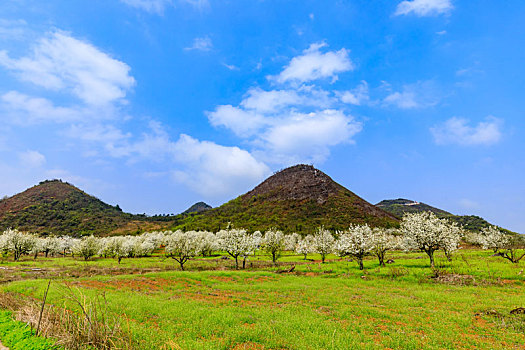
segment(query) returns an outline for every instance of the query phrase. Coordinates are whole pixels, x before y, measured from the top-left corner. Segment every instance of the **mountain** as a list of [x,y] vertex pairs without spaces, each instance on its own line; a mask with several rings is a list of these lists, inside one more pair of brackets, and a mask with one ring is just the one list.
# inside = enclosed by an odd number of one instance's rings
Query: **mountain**
[[[427,204],[406,199],[384,200],[376,204],[376,206],[400,218],[406,213],[411,213],[425,211],[432,211],[437,217],[446,218],[461,225],[466,229],[475,232],[479,231],[485,227],[491,226],[491,224],[481,217],[472,215],[455,215],[444,210],[433,207]],[[505,230],[505,231],[509,232],[511,231]]]
[[189,208],[185,211],[184,210],[183,214],[197,213],[200,213],[207,210],[212,209],[212,207],[206,203],[201,201],[194,204]]
[[400,218],[406,213],[412,213],[424,211],[430,211],[440,218],[453,216],[454,215],[448,212],[431,206],[427,204],[406,199],[400,199],[388,200],[384,200],[376,204],[376,206]]
[[204,229],[215,231],[226,227],[230,221],[235,227],[242,227],[251,231],[256,230],[265,230],[273,226],[289,232],[310,233],[322,225],[331,230],[342,230],[354,223],[367,223],[373,226],[379,226],[390,227],[398,225],[398,218],[369,203],[339,184],[332,180],[329,176],[309,165],[296,165],[278,172],[264,181],[252,190],[218,207],[196,215],[187,216],[178,222],[177,228],[186,229]]
[[37,185],[11,197],[5,198],[0,201],[0,232],[10,227],[25,231],[43,234],[65,234],[75,236],[90,234],[98,234],[102,235],[137,232],[151,228],[156,228],[155,224],[145,221],[143,216],[134,215],[125,213],[118,206],[111,206],[92,196],[87,194],[69,183],[58,180],[46,180]]

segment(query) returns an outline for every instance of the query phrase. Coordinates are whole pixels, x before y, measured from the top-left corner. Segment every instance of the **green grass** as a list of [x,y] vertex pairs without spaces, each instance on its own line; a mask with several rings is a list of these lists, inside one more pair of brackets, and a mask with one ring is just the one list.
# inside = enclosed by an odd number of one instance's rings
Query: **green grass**
[[[437,263],[442,274],[469,275],[468,284],[440,283],[433,279],[425,254],[392,253],[395,263],[381,268],[373,258],[365,260],[365,271],[359,271],[356,263],[331,256],[327,264],[309,261],[306,265],[298,255],[284,254],[279,261],[283,264],[297,263],[294,274],[275,274],[283,266],[234,271],[232,260],[226,261],[212,257],[189,262],[186,266],[189,271],[165,271],[135,275],[112,275],[59,279],[53,283],[48,298],[50,304],[62,302],[63,284],[73,285],[81,293],[92,297],[104,291],[111,312],[123,316],[123,328],[129,331],[141,349],[245,349],[347,349],[351,348],[436,349],[460,348],[497,349],[523,348],[525,341],[525,319],[523,315],[508,318],[510,310],[525,305],[525,264],[512,264],[485,251],[470,250],[459,252],[452,263],[439,254]],[[42,268],[57,266],[74,269],[82,266],[106,268],[119,268],[113,259],[100,259],[86,263],[67,258],[37,260]],[[47,282],[43,280],[27,279],[6,284],[2,290],[38,297],[42,295]],[[174,261],[155,256],[150,258],[124,260],[120,267],[129,268],[160,266],[177,268]],[[3,266],[19,268],[32,261],[6,262]],[[267,256],[258,254],[249,260],[257,266],[257,261],[269,262]],[[223,271],[200,271],[216,268]],[[308,258],[318,260],[317,255]]]
[[7,346],[12,350],[40,350],[61,349],[57,346],[55,346],[52,340],[34,336],[34,331],[32,332],[29,327],[25,324],[14,320],[10,311],[0,310],[0,338],[4,345]]

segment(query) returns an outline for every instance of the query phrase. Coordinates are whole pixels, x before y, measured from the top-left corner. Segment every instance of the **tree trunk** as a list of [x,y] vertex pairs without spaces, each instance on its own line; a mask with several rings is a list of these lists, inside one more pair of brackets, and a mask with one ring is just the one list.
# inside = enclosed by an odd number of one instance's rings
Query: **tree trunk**
[[358,258],[359,268],[360,270],[364,270],[363,258]]
[[384,257],[384,253],[378,253],[377,256],[378,257],[379,265],[384,267],[385,266]]
[[122,258],[120,255],[118,258],[118,264],[120,264],[122,259]]
[[242,268],[245,269],[246,263],[246,257],[244,257],[243,260]]
[[237,270],[239,266],[238,263],[238,258],[239,257],[235,256],[235,267]]
[[427,251],[427,253],[430,259],[430,264],[431,268],[434,268],[435,267],[434,258],[434,251]]
[[325,261],[325,254],[321,254],[322,262],[323,264]]

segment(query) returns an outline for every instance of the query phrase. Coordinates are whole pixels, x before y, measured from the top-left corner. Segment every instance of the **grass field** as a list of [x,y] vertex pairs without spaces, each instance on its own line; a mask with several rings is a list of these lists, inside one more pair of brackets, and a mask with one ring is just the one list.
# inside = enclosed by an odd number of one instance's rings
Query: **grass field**
[[[485,251],[461,249],[450,263],[438,255],[436,271],[432,271],[424,254],[391,253],[395,262],[381,268],[372,257],[365,261],[365,271],[359,271],[356,262],[332,257],[324,264],[292,255],[283,255],[277,268],[271,265],[267,256],[259,255],[250,259],[247,270],[233,270],[233,261],[215,257],[198,259],[188,262],[186,272],[177,271],[177,262],[157,256],[147,258],[123,260],[119,266],[114,259],[98,259],[86,262],[69,258],[28,259],[20,262],[3,261],[0,265],[0,276],[4,282],[2,289],[6,292],[41,298],[47,285],[47,278],[53,278],[48,298],[50,305],[62,303],[65,286],[70,286],[75,292],[92,298],[104,292],[110,314],[120,316],[122,329],[132,336],[129,345],[138,349],[382,349],[525,349],[525,315],[511,315],[510,310],[525,306],[525,264],[512,264]],[[297,265],[292,273],[277,273],[289,269],[292,264]]]

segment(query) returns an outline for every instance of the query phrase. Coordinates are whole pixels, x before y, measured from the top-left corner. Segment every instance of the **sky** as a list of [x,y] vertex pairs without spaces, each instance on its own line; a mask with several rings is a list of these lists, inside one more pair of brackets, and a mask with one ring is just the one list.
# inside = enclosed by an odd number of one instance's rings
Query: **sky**
[[518,0],[501,1],[433,0],[340,0],[336,1],[286,0],[80,0],[76,1],[3,0],[0,6],[0,196],[11,196],[45,179],[60,178],[128,212],[152,214],[179,213],[201,199],[215,207],[247,191],[276,171],[298,163],[312,164],[372,204],[384,199],[403,198],[424,202],[457,214],[480,215],[490,222],[518,232],[525,232],[525,141],[524,132],[525,110],[525,2]]

